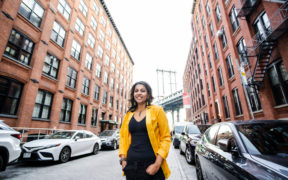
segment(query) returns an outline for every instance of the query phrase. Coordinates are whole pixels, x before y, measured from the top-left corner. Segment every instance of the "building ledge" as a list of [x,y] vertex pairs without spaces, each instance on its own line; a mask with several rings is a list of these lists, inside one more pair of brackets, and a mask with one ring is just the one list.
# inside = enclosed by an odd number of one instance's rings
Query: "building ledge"
[[[25,17],[19,13],[18,12],[17,16],[24,21],[28,23],[27,24],[35,30],[39,32],[42,32],[42,30],[38,27],[34,25],[34,24],[29,21],[31,20],[29,20]],[[43,21],[42,20],[40,25],[41,26]]]
[[43,77],[54,82],[58,82],[58,80],[44,73],[42,73],[42,77]]
[[59,123],[66,124],[70,124],[71,126],[71,122],[59,121]]
[[79,123],[76,125],[86,127],[86,124],[79,124]]
[[0,113],[0,117],[4,117],[9,118],[18,119],[18,117],[19,116],[15,115],[1,114]]
[[252,112],[254,113],[253,114],[259,113],[263,113],[263,109],[260,110]]
[[288,104],[284,104],[282,105],[274,106],[275,109],[283,108],[288,107]]
[[25,69],[26,70],[31,70],[32,68],[32,67],[21,62],[7,55],[3,54],[4,59],[3,57],[3,59],[12,63]]
[[37,121],[51,122],[50,121],[50,119],[36,118],[32,118],[32,120]]

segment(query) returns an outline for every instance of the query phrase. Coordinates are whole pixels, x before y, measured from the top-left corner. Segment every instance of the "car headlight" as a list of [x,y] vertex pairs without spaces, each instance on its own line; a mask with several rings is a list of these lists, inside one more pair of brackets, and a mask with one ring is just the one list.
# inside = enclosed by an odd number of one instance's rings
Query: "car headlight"
[[58,143],[60,144],[54,144],[43,147],[43,149],[46,149],[60,146],[62,144]]

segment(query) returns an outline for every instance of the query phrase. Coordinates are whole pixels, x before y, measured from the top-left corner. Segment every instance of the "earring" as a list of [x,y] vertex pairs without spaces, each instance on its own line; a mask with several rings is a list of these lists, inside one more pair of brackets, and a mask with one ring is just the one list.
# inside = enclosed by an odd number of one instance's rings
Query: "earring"
[[149,104],[147,100],[146,102],[146,106],[149,106]]

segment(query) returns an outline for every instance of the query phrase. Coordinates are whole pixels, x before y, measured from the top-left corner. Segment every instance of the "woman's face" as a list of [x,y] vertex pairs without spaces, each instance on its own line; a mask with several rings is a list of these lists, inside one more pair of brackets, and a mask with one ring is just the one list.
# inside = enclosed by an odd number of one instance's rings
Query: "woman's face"
[[144,85],[140,84],[137,84],[135,87],[134,94],[134,98],[138,105],[139,104],[143,104],[143,103],[145,104],[148,97],[148,93],[147,90]]

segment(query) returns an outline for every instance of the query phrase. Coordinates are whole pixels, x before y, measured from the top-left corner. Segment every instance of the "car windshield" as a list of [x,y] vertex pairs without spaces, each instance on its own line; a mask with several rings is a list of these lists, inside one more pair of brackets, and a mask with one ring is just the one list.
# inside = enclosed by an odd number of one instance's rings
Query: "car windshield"
[[182,133],[184,129],[184,126],[175,126],[175,133]]
[[114,131],[112,131],[108,130],[107,132],[107,130],[102,132],[101,132],[99,136],[112,136],[113,135]]
[[63,132],[57,132],[48,137],[48,139],[71,139],[72,137],[75,133],[74,131],[67,131],[69,132],[65,131]]
[[288,124],[282,123],[273,123],[269,124],[265,123],[253,124],[238,125],[237,128],[243,141],[245,144],[250,154],[257,155],[274,155],[286,157],[288,156]]
[[187,130],[188,134],[201,134],[201,133],[198,127],[194,125],[191,125],[187,127],[188,129]]

